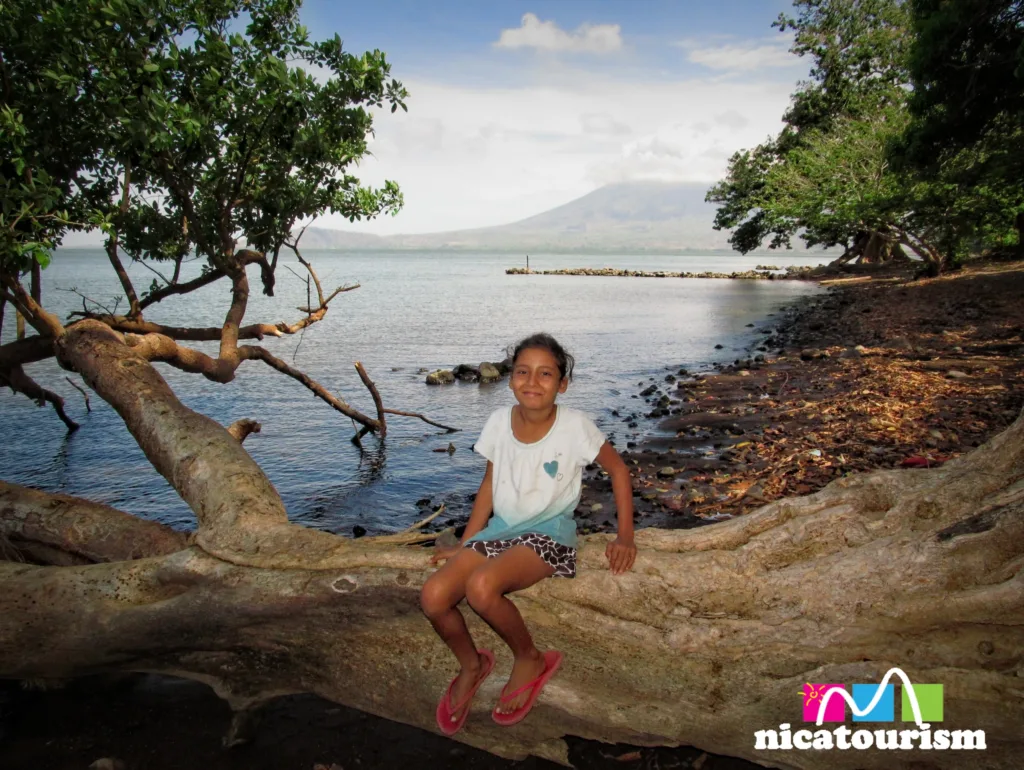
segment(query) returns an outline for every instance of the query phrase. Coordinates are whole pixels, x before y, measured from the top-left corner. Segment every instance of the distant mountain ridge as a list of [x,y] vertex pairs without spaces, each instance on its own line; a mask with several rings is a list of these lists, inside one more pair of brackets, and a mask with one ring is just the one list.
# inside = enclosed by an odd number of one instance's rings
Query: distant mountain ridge
[[506,225],[438,233],[380,236],[321,228],[308,228],[301,245],[307,249],[354,250],[449,250],[567,252],[658,252],[731,250],[727,232],[712,229],[717,206],[703,200],[710,183],[696,182],[677,183],[644,181],[607,185],[559,207]]

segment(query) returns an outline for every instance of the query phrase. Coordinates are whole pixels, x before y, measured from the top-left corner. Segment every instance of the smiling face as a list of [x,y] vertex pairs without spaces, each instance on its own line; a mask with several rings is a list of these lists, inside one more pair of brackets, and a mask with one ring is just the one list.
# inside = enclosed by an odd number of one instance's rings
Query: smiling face
[[514,363],[509,384],[519,403],[524,409],[540,410],[552,407],[558,394],[567,391],[568,379],[562,377],[556,358],[550,351],[540,348],[526,348],[520,352]]

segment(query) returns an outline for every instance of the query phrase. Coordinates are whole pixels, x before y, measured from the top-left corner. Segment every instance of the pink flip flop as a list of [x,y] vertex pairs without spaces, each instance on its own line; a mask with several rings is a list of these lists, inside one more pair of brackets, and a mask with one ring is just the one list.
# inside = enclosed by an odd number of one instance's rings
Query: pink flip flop
[[[451,695],[454,684],[457,677],[452,680],[437,706],[436,715],[436,721],[441,732],[447,736],[453,735],[461,729],[468,716],[470,703],[480,686],[492,672],[495,664],[494,654],[488,649],[481,649],[477,651],[485,660],[483,668],[480,675],[472,687],[459,704],[451,708]],[[456,720],[453,715],[459,713],[461,709],[461,714]]]
[[521,721],[528,715],[545,684],[551,679],[558,669],[563,659],[562,653],[555,651],[548,651],[544,653],[545,666],[544,670],[539,677],[511,693],[506,694],[503,690],[498,702],[508,702],[527,690],[532,689],[528,701],[512,712],[506,714],[498,712],[496,708],[492,713],[493,720],[498,724],[504,726],[511,726]]

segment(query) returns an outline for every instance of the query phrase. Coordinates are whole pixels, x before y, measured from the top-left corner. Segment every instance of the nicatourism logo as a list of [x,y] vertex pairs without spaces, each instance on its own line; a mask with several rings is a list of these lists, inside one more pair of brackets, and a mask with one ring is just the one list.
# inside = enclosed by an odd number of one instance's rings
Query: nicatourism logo
[[[932,723],[942,723],[944,715],[944,693],[942,684],[913,684],[900,668],[891,668],[879,683],[853,683],[848,690],[846,685],[838,683],[806,683],[799,695],[804,722],[814,722],[818,730],[799,729],[794,732],[788,723],[781,724],[778,729],[755,731],[755,750],[864,750],[873,748],[881,750],[909,750],[986,749],[984,730],[962,730],[932,729]],[[863,728],[857,729],[846,726],[848,706],[853,723],[896,723],[896,685],[889,682],[894,676],[900,680],[900,723],[914,722],[917,729]],[[823,728],[823,723],[840,723],[838,727]]]

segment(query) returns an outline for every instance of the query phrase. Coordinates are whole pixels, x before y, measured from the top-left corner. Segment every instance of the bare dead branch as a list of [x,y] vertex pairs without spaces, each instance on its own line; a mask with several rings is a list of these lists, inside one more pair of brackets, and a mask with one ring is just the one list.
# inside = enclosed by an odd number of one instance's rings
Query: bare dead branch
[[314,282],[317,291],[320,307],[324,307],[333,297],[325,301],[321,284],[317,274],[310,263],[303,258],[298,248],[298,243],[308,226],[308,224],[301,229],[299,236],[291,243],[286,242],[286,244],[295,254],[297,259],[307,270],[310,274]]
[[443,502],[433,513],[418,522],[415,523],[406,529],[402,534],[413,532],[423,527],[435,519],[446,510],[446,506]]
[[244,418],[233,423],[226,430],[241,443],[252,433],[259,433],[262,427],[260,423],[252,419]]
[[96,307],[101,309],[106,316],[117,317],[117,307],[120,302],[121,297],[115,297],[113,309],[81,292],[75,287],[67,289],[59,288],[56,290],[75,294],[83,299],[83,310],[70,312],[68,317],[93,317],[94,311],[89,310],[87,303],[91,303]]
[[298,381],[336,410],[356,421],[370,430],[375,431],[379,430],[379,422],[353,408],[341,399],[333,395],[321,385],[304,373],[276,357],[262,347],[249,345],[238,348],[238,353],[241,358],[249,360],[261,360],[280,372]]
[[368,545],[413,545],[437,540],[447,532],[453,532],[452,527],[438,532],[433,533],[411,532],[405,532],[392,535],[385,535],[368,538],[362,540]]
[[136,263],[149,270],[163,281],[165,285],[169,285],[173,282],[165,276],[158,270],[143,259],[137,259]]
[[[341,286],[335,289],[327,299],[322,301],[322,303],[319,309],[326,310],[329,304],[338,294],[348,292],[360,288],[361,284],[355,284],[350,286]],[[299,307],[298,310],[306,313],[315,312],[317,311],[310,307]]]
[[16,393],[20,392],[33,400],[41,407],[50,402],[58,416],[67,427],[69,432],[77,430],[80,426],[65,413],[63,399],[58,395],[40,386],[30,377],[25,373],[21,366],[11,366],[0,372],[0,381],[2,381]]
[[448,433],[459,432],[460,429],[444,425],[426,418],[423,414],[385,408],[383,411],[387,414],[391,414],[418,418],[429,424],[442,429]]
[[369,391],[374,402],[378,416],[377,420],[379,427],[377,431],[381,438],[385,438],[387,432],[385,413],[381,397],[375,385],[366,372],[361,362],[356,361],[354,366],[361,380]]
[[352,437],[351,442],[362,449],[361,439],[371,431],[370,427],[364,426],[359,429],[359,431]]
[[85,404],[87,411],[87,413],[91,413],[91,409],[90,400],[87,392],[69,377],[65,377],[66,381],[82,394]]

